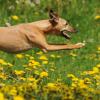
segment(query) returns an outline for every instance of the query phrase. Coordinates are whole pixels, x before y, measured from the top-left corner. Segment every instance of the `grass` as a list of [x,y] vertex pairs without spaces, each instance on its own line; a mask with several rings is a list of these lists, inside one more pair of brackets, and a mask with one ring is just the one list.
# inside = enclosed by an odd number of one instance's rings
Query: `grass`
[[[45,54],[42,55],[45,56],[46,56],[48,60],[48,64],[42,64],[42,60],[38,60],[41,55],[35,54],[40,51],[39,49],[35,48],[34,49],[23,53],[23,55],[29,54],[29,55],[34,57],[36,61],[38,61],[41,65],[44,68],[36,69],[40,72],[43,70],[47,71],[49,74],[49,79],[44,79],[42,80],[43,84],[46,84],[50,82],[54,82],[59,79],[60,79],[65,83],[70,84],[70,81],[66,76],[71,73],[72,74],[76,75],[77,77],[81,77],[81,73],[87,70],[93,70],[91,69],[99,63],[100,63],[100,56],[98,52],[97,54],[98,48],[99,46],[100,48],[100,19],[96,20],[95,21],[95,16],[100,15],[100,9],[99,0],[86,0],[88,1],[80,0],[74,0],[70,2],[66,2],[66,0],[62,1],[63,0],[59,0],[59,2],[55,3],[56,1],[52,4],[46,3],[44,0],[42,0],[41,5],[36,7],[35,5],[29,7],[27,4],[23,5],[23,6],[20,4],[9,3],[9,1],[5,4],[2,0],[0,2],[2,1],[2,4],[0,4],[0,25],[3,26],[4,26],[6,22],[8,22],[12,24],[12,25],[15,24],[26,22],[30,22],[41,19],[44,19],[48,17],[48,15],[45,9],[46,6],[50,6],[52,5],[52,8],[57,9],[63,18],[68,19],[72,25],[78,29],[79,30],[77,34],[73,34],[72,37],[71,41],[67,40],[67,42],[64,38],[60,37],[52,36],[48,36],[48,41],[54,43],[74,43],[86,41],[86,45],[84,48],[76,50],[66,50],[49,52]],[[20,59],[16,58],[16,56],[12,54],[8,54],[1,51],[0,54],[0,59],[4,59],[4,60],[13,64],[13,68],[11,69],[12,71],[8,68],[4,68],[8,74],[8,76],[10,72],[13,72],[16,70],[21,70],[26,71],[25,67],[22,65],[27,64],[28,64],[29,60],[29,58],[24,58]],[[5,84],[12,84],[13,82],[13,80],[11,79],[7,79],[3,81],[0,81],[4,83]],[[23,77],[27,77],[33,75],[33,72],[26,72],[25,76]],[[10,17],[14,15],[16,15],[20,18],[18,20],[14,20]],[[13,8],[12,4],[15,5],[16,8]],[[94,96],[96,97],[95,100],[98,100],[98,97]],[[47,0],[47,2],[51,2],[52,3],[52,0],[51,1]],[[10,77],[14,78],[13,74],[11,74],[12,76]],[[15,81],[18,82],[19,82],[19,80]],[[62,8],[59,7],[62,6]],[[59,56],[61,57],[56,57]],[[34,67],[33,70],[34,72]]]

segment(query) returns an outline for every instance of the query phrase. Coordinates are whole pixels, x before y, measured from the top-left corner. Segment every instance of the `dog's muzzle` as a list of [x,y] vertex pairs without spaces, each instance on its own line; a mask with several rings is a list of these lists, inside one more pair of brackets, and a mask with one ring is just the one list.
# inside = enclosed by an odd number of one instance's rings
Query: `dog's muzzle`
[[67,39],[71,39],[72,38],[68,35],[67,30],[64,29],[60,31],[62,35],[63,36]]

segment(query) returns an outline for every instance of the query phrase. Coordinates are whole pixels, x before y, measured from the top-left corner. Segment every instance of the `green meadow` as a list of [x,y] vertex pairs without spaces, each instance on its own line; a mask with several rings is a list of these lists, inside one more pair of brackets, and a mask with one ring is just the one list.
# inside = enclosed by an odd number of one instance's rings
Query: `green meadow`
[[[68,20],[69,23],[79,31],[76,33],[72,33],[71,36],[71,40],[66,40],[65,38],[57,36],[48,36],[47,39],[48,43],[62,43],[69,44],[73,43],[74,44],[79,42],[83,42],[85,43],[85,47],[80,49],[55,51],[44,53],[39,49],[37,48],[33,48],[32,50],[26,51],[20,54],[11,54],[1,51],[0,52],[0,100],[56,100],[99,100],[100,98],[100,1],[98,0],[45,0],[41,0],[40,4],[36,4],[32,2],[34,1],[28,0],[0,0],[0,26],[6,26],[6,24],[15,25],[21,23],[26,23],[49,18],[48,13],[48,9],[51,8],[55,11],[59,13],[60,17],[64,18],[64,19]],[[86,84],[85,82],[86,79]]]

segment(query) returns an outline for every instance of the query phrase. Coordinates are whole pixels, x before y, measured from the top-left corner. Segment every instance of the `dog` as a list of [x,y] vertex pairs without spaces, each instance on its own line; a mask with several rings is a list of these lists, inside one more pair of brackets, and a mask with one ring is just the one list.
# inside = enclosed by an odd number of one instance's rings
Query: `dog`
[[70,35],[69,37],[68,32],[74,33],[77,31],[71,26],[70,26],[68,22],[64,19],[59,17],[59,15],[52,10],[49,11],[49,17],[51,18],[44,20],[36,21],[34,22],[21,24],[7,27],[0,27],[0,50],[10,53],[18,53],[34,48],[32,47],[37,47],[43,50],[44,52],[58,50],[63,50],[67,49],[69,50],[74,49],[78,49],[84,47],[84,43],[70,44],[71,45],[63,44],[58,44],[60,45],[54,44],[48,44],[46,40],[46,35],[53,35],[53,34],[62,36],[66,38],[66,39],[70,39]]

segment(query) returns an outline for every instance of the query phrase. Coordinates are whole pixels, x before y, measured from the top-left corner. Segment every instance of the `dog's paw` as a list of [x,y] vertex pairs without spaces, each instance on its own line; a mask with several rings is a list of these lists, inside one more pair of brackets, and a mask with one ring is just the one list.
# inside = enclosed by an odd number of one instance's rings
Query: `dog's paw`
[[77,48],[81,48],[85,46],[85,43],[78,43],[76,44]]
[[78,43],[75,45],[80,45],[85,46],[85,43]]

